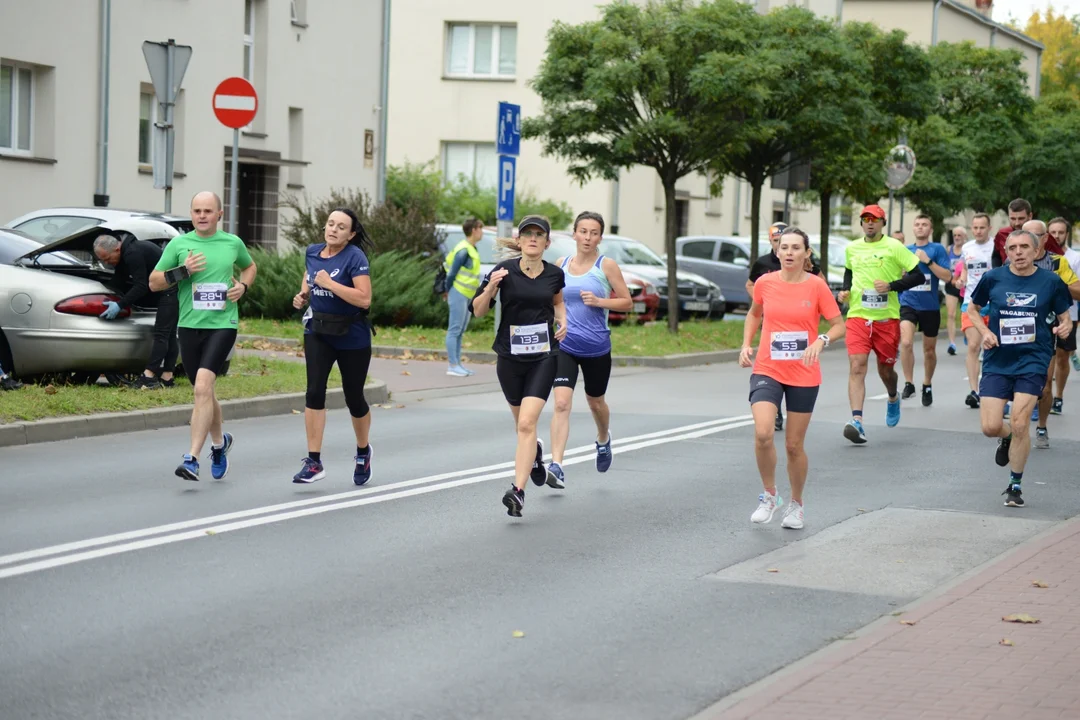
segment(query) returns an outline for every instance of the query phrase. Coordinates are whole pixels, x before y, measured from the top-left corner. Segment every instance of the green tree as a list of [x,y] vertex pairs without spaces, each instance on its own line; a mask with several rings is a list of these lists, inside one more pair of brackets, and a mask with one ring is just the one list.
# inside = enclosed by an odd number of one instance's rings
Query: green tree
[[1012,186],[1017,196],[1031,199],[1036,216],[1047,219],[1060,215],[1074,222],[1080,216],[1080,100],[1071,94],[1060,93],[1042,97],[1037,104],[1032,123],[1033,135],[1014,159]]
[[1064,14],[1056,14],[1052,5],[1048,5],[1045,11],[1035,11],[1027,21],[1024,33],[1045,45],[1041,58],[1040,94],[1047,95],[1066,93],[1080,101],[1080,17],[1067,18]]
[[[977,182],[957,210],[967,207],[986,212],[1005,206],[1015,196],[1009,186],[1013,159],[1029,135],[1029,120],[1035,103],[1027,91],[1026,74],[1021,67],[1022,55],[1019,51],[977,47],[971,41],[957,44],[941,43],[928,50],[939,103],[933,112],[954,127],[955,137],[969,143],[974,153],[974,166],[977,170]],[[924,189],[924,198],[936,207],[957,207],[949,196],[927,197]],[[928,166],[918,148],[912,146],[919,160],[916,176]],[[959,184],[944,181],[940,187],[947,192]],[[938,155],[932,162],[942,161],[952,166],[954,160]],[[932,128],[929,136],[939,139],[945,137]],[[919,203],[920,208],[932,215],[928,206]]]
[[705,171],[716,158],[725,156],[744,131],[739,109],[757,100],[753,46],[762,20],[748,4],[731,0],[651,0],[643,5],[620,0],[604,7],[600,20],[573,26],[557,21],[549,32],[547,54],[531,84],[543,101],[542,113],[523,122],[523,137],[541,139],[544,153],[569,161],[568,174],[582,183],[594,177],[614,179],[620,169],[642,164],[656,170],[665,193],[665,247],[668,255],[669,331],[678,332],[675,238],[677,234],[675,183],[688,174]]
[[907,142],[916,153],[917,167],[911,181],[903,190],[906,198],[932,219],[936,238],[944,231],[944,219],[970,207],[970,200],[977,192],[980,182],[976,144],[969,138],[964,136],[958,128],[936,114],[912,130]]
[[[864,127],[869,116],[870,70],[868,59],[844,40],[834,23],[802,8],[787,6],[763,16],[755,55],[756,83],[764,91],[759,101],[745,106],[742,121],[747,131],[747,138],[730,157],[717,157],[713,166],[718,173],[727,170],[751,185],[751,256],[758,257],[762,186],[770,177],[814,155],[815,144],[819,149],[845,134],[849,139]],[[712,54],[706,62],[717,74],[721,73],[724,59]]]
[[856,131],[842,126],[837,134],[819,136],[813,144],[810,182],[820,204],[821,246],[822,263],[827,266],[832,198],[844,195],[864,203],[876,202],[885,190],[883,162],[889,148],[894,145],[905,125],[923,122],[933,105],[933,87],[930,81],[930,65],[925,51],[919,46],[906,43],[906,34],[898,29],[887,33],[870,23],[848,22],[840,30],[842,39],[865,58],[869,72],[866,81],[869,91],[866,101],[864,125]]

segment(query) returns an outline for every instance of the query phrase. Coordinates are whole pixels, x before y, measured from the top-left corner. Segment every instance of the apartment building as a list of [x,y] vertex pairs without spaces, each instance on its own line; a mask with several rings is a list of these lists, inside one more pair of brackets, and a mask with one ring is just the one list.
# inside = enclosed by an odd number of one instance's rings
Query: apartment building
[[[170,39],[193,48],[175,110],[175,171],[172,210],[183,214],[194,192],[210,189],[228,199],[232,131],[216,121],[211,97],[217,84],[229,76],[246,76],[258,91],[259,107],[254,121],[240,133],[238,212],[239,234],[252,243],[274,248],[279,242],[281,193],[324,195],[333,187],[361,188],[375,196],[382,141],[380,137],[380,70],[384,2],[377,0],[325,2],[298,0],[2,0],[0,8],[0,224],[26,212],[43,207],[94,205],[95,195],[106,195],[111,207],[164,210],[164,191],[152,187],[153,128],[159,113],[142,48],[143,41],[163,42]],[[108,43],[102,31],[108,17]]]
[[[448,181],[462,174],[493,186],[495,182],[495,140],[498,101],[519,103],[525,117],[541,112],[541,100],[526,84],[536,74],[547,47],[546,32],[556,20],[572,24],[599,18],[599,4],[574,0],[550,0],[546,3],[509,3],[496,0],[394,0],[392,11],[388,156],[389,163],[436,161]],[[989,3],[952,0],[751,0],[762,13],[782,5],[800,5],[826,17],[875,22],[885,29],[903,28],[913,41],[927,46],[937,41],[973,40],[976,44],[1015,47],[1024,53],[1032,93],[1037,95],[1040,43],[989,20]],[[539,142],[524,141],[517,165],[518,186],[568,203],[577,211],[588,209],[601,212],[618,232],[641,240],[658,250],[663,246],[665,216],[663,191],[654,170],[639,166],[623,172],[618,181],[592,181],[581,187],[569,177],[559,159],[542,156]],[[751,219],[750,187],[734,178],[724,178],[721,193],[711,194],[709,179],[699,175],[685,177],[678,183],[677,206],[679,234],[749,235]],[[765,187],[761,210],[762,226],[784,217],[785,192]],[[819,232],[819,208],[790,200],[790,219],[812,233]],[[842,201],[837,200],[831,222],[835,230],[850,230],[851,212],[841,212]],[[915,210],[908,205],[904,224],[909,231]],[[901,228],[897,203],[894,229]]]

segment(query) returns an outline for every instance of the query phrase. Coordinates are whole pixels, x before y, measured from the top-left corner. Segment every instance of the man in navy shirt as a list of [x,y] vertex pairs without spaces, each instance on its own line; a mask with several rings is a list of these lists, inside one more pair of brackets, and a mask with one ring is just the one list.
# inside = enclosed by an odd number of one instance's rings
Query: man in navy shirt
[[938,294],[939,281],[950,282],[952,278],[947,253],[943,246],[930,240],[933,230],[932,220],[927,215],[918,215],[914,221],[915,244],[906,245],[919,259],[918,271],[923,274],[925,281],[920,285],[900,293],[900,358],[905,380],[902,398],[907,399],[915,395],[913,342],[916,329],[923,332],[924,378],[921,397],[923,406],[932,405],[932,379],[937,363],[936,347],[941,321]]
[[[967,313],[981,335],[984,352],[983,373],[980,385],[980,418],[984,436],[1000,438],[994,461],[1000,466],[1010,465],[1010,481],[1005,493],[1005,506],[1024,507],[1020,484],[1031,447],[1028,417],[1042,393],[1054,351],[1055,337],[1067,337],[1073,325],[1068,312],[1071,298],[1067,287],[1058,275],[1033,264],[1040,244],[1033,232],[1019,230],[1009,234],[1005,244],[1009,265],[990,270],[983,276],[969,298]],[[1005,403],[1010,400],[1013,404],[1013,417],[1021,419],[1013,426],[1002,417]],[[989,309],[988,322],[983,326],[979,316],[983,306]]]

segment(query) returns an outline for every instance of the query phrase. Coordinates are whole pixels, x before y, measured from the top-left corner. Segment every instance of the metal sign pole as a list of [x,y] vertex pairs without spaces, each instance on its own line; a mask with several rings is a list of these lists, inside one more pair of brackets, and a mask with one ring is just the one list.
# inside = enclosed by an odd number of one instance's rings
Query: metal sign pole
[[165,192],[164,213],[171,213],[172,195],[172,190],[174,174],[173,156],[174,150],[174,130],[173,123],[175,54],[175,42],[169,38],[167,49],[166,77],[168,85],[166,93],[165,112],[166,136],[166,164],[165,177],[166,183]]
[[894,190],[890,188],[889,193],[889,205],[887,225],[888,225],[886,234],[891,236],[892,232],[893,200],[894,202]]
[[229,214],[229,233],[235,235],[237,231],[238,222],[237,218],[238,172],[239,129],[234,129],[232,149],[230,185]]

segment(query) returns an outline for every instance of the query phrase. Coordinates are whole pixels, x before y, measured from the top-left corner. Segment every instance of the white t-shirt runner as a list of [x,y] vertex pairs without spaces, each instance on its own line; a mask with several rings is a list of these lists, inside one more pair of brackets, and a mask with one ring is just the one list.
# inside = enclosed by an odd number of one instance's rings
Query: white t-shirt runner
[[994,249],[994,241],[988,238],[983,244],[973,240],[966,242],[962,248],[962,255],[967,274],[965,298],[970,298],[981,277],[992,268],[992,260]]

